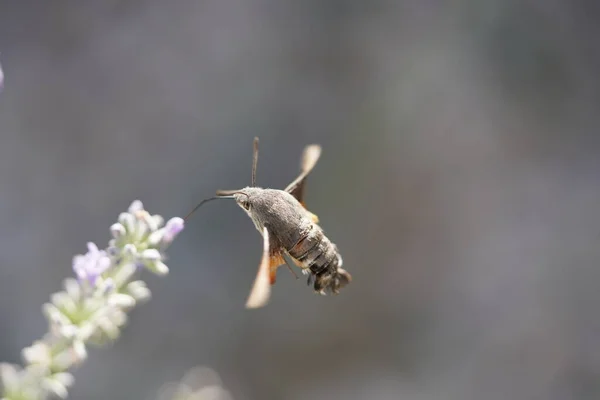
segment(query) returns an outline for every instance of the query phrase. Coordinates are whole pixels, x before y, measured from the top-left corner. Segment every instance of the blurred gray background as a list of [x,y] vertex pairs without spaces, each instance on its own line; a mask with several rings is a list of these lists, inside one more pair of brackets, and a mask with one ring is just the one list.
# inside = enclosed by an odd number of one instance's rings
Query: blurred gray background
[[230,202],[211,203],[198,212],[169,251],[171,274],[163,280],[146,274],[154,298],[134,311],[121,339],[110,348],[94,351],[76,374],[73,399],[153,399],[162,383],[175,380],[197,364],[215,368],[236,399],[415,399],[597,399],[600,395],[600,199],[600,96],[599,7],[596,1],[540,0],[385,1],[115,0],[43,2],[22,0],[0,2],[0,59],[7,79],[0,100],[0,361],[20,362],[20,350],[42,335],[47,326],[39,308],[71,273],[71,256],[84,251],[87,240],[106,246],[110,224],[138,197],[150,212],[182,217],[196,202],[220,189],[249,185],[252,137],[261,137],[258,184],[283,189],[296,175],[303,145],[316,142],[323,146],[323,156],[308,181],[307,204],[340,250],[355,281],[337,297],[320,297],[282,268],[270,306],[252,313],[243,308],[260,257],[261,237],[243,211]]

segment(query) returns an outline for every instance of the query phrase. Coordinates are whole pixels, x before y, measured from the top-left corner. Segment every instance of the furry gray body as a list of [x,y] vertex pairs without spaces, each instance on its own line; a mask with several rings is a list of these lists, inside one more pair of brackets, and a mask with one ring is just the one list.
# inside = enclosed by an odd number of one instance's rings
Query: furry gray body
[[249,215],[258,231],[262,233],[264,226],[269,232],[269,247],[274,250],[283,249],[292,257],[300,263],[302,268],[310,274],[308,283],[314,282],[314,290],[322,294],[326,289],[338,294],[340,288],[349,282],[349,274],[341,268],[342,264],[342,259],[335,245],[325,235],[321,227],[313,221],[312,216],[294,196],[283,190],[246,187],[234,195],[236,201]]

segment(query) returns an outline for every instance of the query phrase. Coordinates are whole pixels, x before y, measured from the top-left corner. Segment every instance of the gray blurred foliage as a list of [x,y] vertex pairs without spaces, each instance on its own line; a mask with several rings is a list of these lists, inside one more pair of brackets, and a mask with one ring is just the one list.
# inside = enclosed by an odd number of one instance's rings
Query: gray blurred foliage
[[39,2],[0,2],[0,56],[6,79],[0,101],[0,360],[12,362],[46,327],[39,308],[71,272],[70,260],[90,241],[104,243],[107,224],[135,197],[163,215],[180,215],[216,189],[242,187],[250,182],[251,137],[260,136],[259,184],[282,188],[296,175],[301,149],[310,142],[322,143],[324,155],[308,181],[307,203],[342,253],[355,281],[338,297],[319,298],[282,268],[270,307],[250,313],[243,308],[260,256],[261,238],[243,212],[230,202],[212,203],[196,215],[171,250],[169,279],[149,281],[154,300],[135,311],[121,339],[108,351],[91,352],[89,362],[76,372],[72,399],[151,399],[164,382],[176,380],[195,364],[214,367],[235,399],[564,399],[591,399],[600,396],[600,320],[596,307],[600,299],[600,181],[598,4],[592,1],[543,0],[513,1],[282,1],[238,0],[188,1],[130,0]]

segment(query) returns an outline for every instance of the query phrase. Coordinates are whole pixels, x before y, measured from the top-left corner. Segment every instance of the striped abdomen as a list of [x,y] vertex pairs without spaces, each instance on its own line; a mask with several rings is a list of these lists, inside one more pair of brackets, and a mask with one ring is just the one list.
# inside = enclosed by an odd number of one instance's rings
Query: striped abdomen
[[342,264],[342,259],[335,245],[326,237],[321,229],[317,226],[313,225],[311,229],[305,234],[300,239],[291,249],[287,249],[289,254],[303,265],[310,273],[308,280],[309,286],[314,279],[314,290],[323,294],[329,289],[332,293],[337,294],[341,288],[351,281],[351,277],[349,273],[341,268]]

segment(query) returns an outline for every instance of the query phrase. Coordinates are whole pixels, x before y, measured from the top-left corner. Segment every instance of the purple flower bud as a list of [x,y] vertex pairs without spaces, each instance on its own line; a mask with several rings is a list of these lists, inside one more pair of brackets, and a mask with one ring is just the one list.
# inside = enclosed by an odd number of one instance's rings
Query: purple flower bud
[[88,251],[85,255],[78,255],[73,258],[73,269],[80,281],[82,280],[86,280],[93,284],[94,284],[97,278],[110,267],[111,263],[110,259],[104,250],[99,250],[95,244],[91,242],[87,243]]
[[171,243],[174,239],[184,228],[184,220],[178,217],[174,217],[167,221],[163,238],[163,243]]

